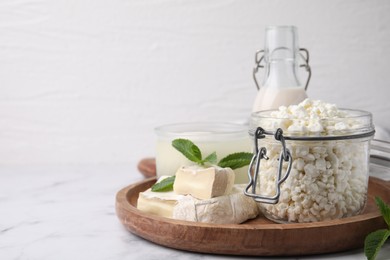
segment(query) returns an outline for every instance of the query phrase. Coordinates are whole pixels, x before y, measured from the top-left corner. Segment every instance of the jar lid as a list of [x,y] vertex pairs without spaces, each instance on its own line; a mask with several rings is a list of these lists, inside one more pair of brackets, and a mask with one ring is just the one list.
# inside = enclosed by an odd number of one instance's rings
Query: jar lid
[[250,121],[250,135],[254,135],[257,127],[262,127],[265,131],[274,132],[279,128],[282,129],[287,140],[290,137],[323,137],[358,136],[356,137],[372,136],[375,132],[371,113],[363,110],[343,109],[338,109],[337,115],[332,115],[327,117],[313,116],[293,116],[286,114],[280,116],[279,110],[270,110],[260,111],[252,113]]

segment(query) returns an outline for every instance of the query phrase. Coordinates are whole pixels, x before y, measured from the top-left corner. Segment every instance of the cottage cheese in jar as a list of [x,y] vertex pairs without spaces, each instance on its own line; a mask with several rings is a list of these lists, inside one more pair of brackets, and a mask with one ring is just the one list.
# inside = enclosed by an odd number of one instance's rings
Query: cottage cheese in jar
[[[256,144],[258,158],[262,147],[264,155],[259,161],[258,168],[252,166],[251,181],[246,190],[247,195],[254,197],[263,213],[268,218],[277,222],[312,222],[330,220],[357,215],[363,210],[366,202],[369,170],[369,145],[375,131],[372,122],[372,115],[368,112],[357,110],[339,109],[335,105],[316,100],[307,99],[297,105],[292,105],[288,107],[281,107],[277,110],[260,111],[252,114],[250,125],[250,133]],[[281,141],[277,140],[276,130],[281,128],[285,151]],[[255,136],[260,128],[263,134]],[[285,150],[289,150],[286,158]]]

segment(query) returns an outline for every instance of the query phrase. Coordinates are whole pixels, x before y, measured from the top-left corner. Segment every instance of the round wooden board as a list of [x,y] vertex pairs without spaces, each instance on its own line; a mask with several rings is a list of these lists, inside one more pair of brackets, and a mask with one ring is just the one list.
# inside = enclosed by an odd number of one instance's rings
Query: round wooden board
[[136,207],[139,192],[145,191],[155,183],[156,178],[150,178],[122,189],[116,194],[116,210],[118,218],[129,231],[145,239],[164,246],[189,251],[216,254],[239,255],[274,256],[284,256],[316,254],[338,252],[363,247],[366,235],[373,231],[387,227],[374,202],[374,196],[380,196],[386,203],[390,203],[390,183],[370,176],[367,206],[362,214],[353,217],[323,222],[291,224],[276,224],[266,219],[262,216],[239,225],[233,224],[208,224],[175,220],[152,215],[139,211]]

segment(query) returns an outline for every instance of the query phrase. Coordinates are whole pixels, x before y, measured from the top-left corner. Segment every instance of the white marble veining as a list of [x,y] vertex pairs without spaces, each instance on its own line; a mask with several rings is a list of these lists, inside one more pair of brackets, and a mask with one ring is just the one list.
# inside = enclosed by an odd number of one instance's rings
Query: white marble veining
[[[56,259],[110,259],[114,260],[125,259],[182,259],[186,260],[207,259],[316,259],[361,260],[366,259],[362,249],[335,254],[299,257],[272,258],[223,256],[193,253],[166,248],[152,243],[136,236],[127,231],[121,224],[115,214],[115,194],[124,186],[143,179],[136,169],[135,163],[128,165],[70,165],[0,166],[0,259],[37,259],[41,260]],[[390,259],[390,243],[388,242],[381,251],[378,260]]]

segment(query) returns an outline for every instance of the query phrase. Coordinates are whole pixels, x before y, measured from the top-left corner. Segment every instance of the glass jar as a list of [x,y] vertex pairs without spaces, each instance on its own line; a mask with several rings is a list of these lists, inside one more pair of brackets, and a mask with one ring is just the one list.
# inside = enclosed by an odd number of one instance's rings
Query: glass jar
[[[205,157],[213,152],[216,152],[218,161],[230,154],[238,152],[251,152],[251,142],[248,136],[248,126],[244,125],[231,123],[205,122],[199,122],[195,123],[180,123],[161,126],[154,129],[157,135],[156,156],[156,169],[157,177],[164,175],[175,175],[176,171],[182,166],[186,166],[194,164],[178,151],[171,144],[174,139],[181,138],[188,139],[200,148],[203,157]],[[247,172],[249,166],[235,169],[235,183],[248,183],[248,178]]]
[[252,197],[257,201],[264,215],[270,220],[281,223],[297,223],[323,221],[353,216],[362,212],[366,203],[369,172],[369,154],[370,142],[375,132],[371,113],[358,110],[339,109],[345,116],[341,118],[329,118],[321,119],[321,127],[316,131],[309,131],[307,127],[298,128],[290,126],[297,125],[307,126],[311,122],[302,122],[303,119],[275,118],[272,110],[253,113],[250,122],[250,134],[254,143],[254,157],[250,166],[249,176],[250,180],[244,194]]

